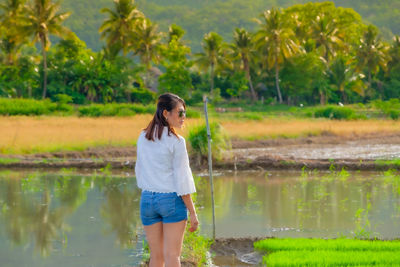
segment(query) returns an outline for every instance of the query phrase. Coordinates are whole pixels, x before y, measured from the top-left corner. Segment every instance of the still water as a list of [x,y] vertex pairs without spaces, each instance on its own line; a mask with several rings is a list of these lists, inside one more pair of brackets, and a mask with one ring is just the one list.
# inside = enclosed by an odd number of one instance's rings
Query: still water
[[[144,236],[139,214],[140,191],[136,186],[136,181],[132,173],[78,174],[71,172],[54,173],[3,171],[0,174],[0,265],[4,267],[14,266],[137,266],[141,259]],[[376,237],[389,239],[400,238],[400,174],[395,172],[350,172],[332,170],[328,172],[303,171],[289,172],[285,171],[265,172],[236,172],[216,173],[214,178],[216,213],[216,237],[248,237],[252,236],[301,237],[332,237],[345,236]],[[198,192],[196,202],[203,235],[211,236],[212,228],[211,198],[208,177],[199,173],[196,182]]]

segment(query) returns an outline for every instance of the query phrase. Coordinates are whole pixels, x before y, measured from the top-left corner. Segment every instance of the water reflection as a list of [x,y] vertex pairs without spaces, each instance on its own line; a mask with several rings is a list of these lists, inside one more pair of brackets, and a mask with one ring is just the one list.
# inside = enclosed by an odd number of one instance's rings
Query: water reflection
[[[227,174],[216,178],[214,182],[216,190],[216,206],[217,236],[224,237],[264,236],[293,237],[319,237],[356,236],[361,229],[364,233],[361,237],[400,238],[400,229],[398,222],[400,197],[397,183],[400,179],[398,174],[392,173],[392,179],[386,174],[371,172],[361,172],[350,173],[332,170],[328,172],[258,172],[237,173]],[[206,204],[205,209],[201,211],[202,218],[207,222],[205,231],[209,234],[211,230],[211,210],[209,209],[210,195],[202,195],[198,202]],[[209,188],[208,183],[202,183],[200,190],[208,192]],[[356,216],[360,211],[362,216]]]
[[[133,176],[123,178],[112,175],[75,175],[70,173],[54,174],[7,172],[0,172],[0,256],[3,266],[69,266],[73,265],[86,266],[109,266],[120,265],[135,266],[141,259],[143,232],[139,217],[139,200],[140,194]],[[385,238],[400,238],[400,175],[397,171],[354,173],[336,170],[321,172],[303,170],[302,172],[253,172],[227,173],[216,176],[214,181],[216,209],[217,237],[275,236],[280,237],[336,237],[342,235],[375,236]],[[197,202],[202,234],[211,236],[212,229],[211,198],[208,177],[196,177]],[[45,256],[37,258],[35,254]]]
[[[139,192],[134,179],[113,177],[48,174],[43,175],[38,173],[26,174],[12,172],[0,173],[0,205],[1,211],[0,222],[1,232],[5,232],[7,236],[4,240],[4,236],[0,237],[0,241],[7,241],[24,249],[32,247],[45,258],[53,253],[62,256],[68,246],[68,240],[76,236],[77,228],[83,227],[83,234],[89,235],[97,217],[100,221],[100,229],[97,233],[95,239],[84,245],[96,247],[96,241],[108,237],[127,253],[134,253],[128,257],[136,257],[141,248],[141,234],[138,228],[138,210]],[[82,215],[79,209],[83,209],[84,213],[88,218],[83,225],[74,223],[77,219],[81,220]],[[2,254],[10,248],[4,248],[6,242],[2,242],[0,258],[5,259]],[[82,252],[73,252],[70,256],[83,256]],[[97,212],[97,216],[88,216]],[[133,261],[138,262],[139,257]],[[72,220],[72,224],[67,222]]]
[[139,212],[138,208],[139,204],[139,197],[140,193],[138,188],[130,186],[127,181],[118,180],[111,178],[107,178],[107,179],[100,181],[105,183],[102,187],[105,200],[101,208],[101,214],[105,221],[107,221],[110,226],[109,232],[115,233],[117,242],[122,248],[132,248],[137,243],[138,239],[137,233]]
[[[77,207],[77,203],[82,202],[81,198],[86,196],[86,193],[74,194],[84,189],[79,189],[74,191],[75,187],[69,181],[69,177],[65,177],[64,181],[57,179],[49,179],[43,176],[32,175],[26,178],[16,177],[8,177],[0,180],[0,197],[2,205],[2,218],[5,223],[6,231],[10,239],[16,244],[22,245],[30,241],[30,237],[35,240],[35,248],[40,251],[43,256],[47,256],[52,249],[54,241],[63,242],[61,233],[67,230],[68,226],[64,223],[65,217],[74,212]],[[58,198],[51,197],[58,194]],[[54,203],[59,200],[59,204]]]

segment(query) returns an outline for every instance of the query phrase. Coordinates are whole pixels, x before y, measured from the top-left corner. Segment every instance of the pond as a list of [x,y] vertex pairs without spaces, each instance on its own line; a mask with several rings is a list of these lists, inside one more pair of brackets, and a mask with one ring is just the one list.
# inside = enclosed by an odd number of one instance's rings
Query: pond
[[[57,173],[39,171],[35,172],[5,171],[0,172],[0,266],[137,266],[142,256],[144,236],[139,214],[140,191],[136,186],[136,181],[132,173],[79,173],[65,170]],[[400,175],[394,171],[380,172],[350,172],[331,169],[329,172],[304,171],[238,172],[216,173],[214,178],[216,213],[216,237],[333,237],[344,236],[375,237],[387,239],[400,238]],[[211,200],[208,177],[199,172],[196,181],[198,193],[196,201],[203,235],[211,236],[212,230]]]

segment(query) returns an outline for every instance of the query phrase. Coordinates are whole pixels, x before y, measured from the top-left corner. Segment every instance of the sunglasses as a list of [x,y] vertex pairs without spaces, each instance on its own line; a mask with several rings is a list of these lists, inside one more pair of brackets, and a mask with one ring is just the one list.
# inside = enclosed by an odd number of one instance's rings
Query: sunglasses
[[186,111],[184,110],[179,110],[178,113],[178,115],[181,119],[184,115],[186,118]]

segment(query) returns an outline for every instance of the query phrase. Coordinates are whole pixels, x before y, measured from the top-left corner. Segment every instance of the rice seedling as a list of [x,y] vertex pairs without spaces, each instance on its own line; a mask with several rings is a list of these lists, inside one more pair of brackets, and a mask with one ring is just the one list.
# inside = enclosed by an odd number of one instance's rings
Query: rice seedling
[[370,193],[367,193],[366,198],[367,205],[366,209],[360,208],[356,211],[355,218],[355,222],[356,228],[354,232],[354,238],[359,239],[364,239],[369,238],[375,233],[371,231],[371,225],[369,219],[369,213],[371,209],[371,197]]
[[376,253],[375,251],[361,252],[328,251],[285,251],[274,253],[264,257],[264,262],[269,266],[343,266],[398,266],[400,261],[400,255],[399,251],[395,252],[382,252]]
[[393,252],[397,251],[400,252],[400,240],[389,241],[373,240],[344,239],[325,239],[293,238],[273,238],[269,239],[261,240],[254,243],[254,247],[259,250],[271,252],[284,251],[302,251],[306,250],[313,251],[317,250],[320,251],[325,250],[348,251],[376,251],[374,252],[387,251]]
[[353,239],[325,239],[288,238],[284,239],[268,239],[255,242],[254,247],[258,250],[269,253],[263,257],[264,263],[268,266],[359,266],[372,265],[389,266],[398,265],[400,261],[400,241],[359,240]]

